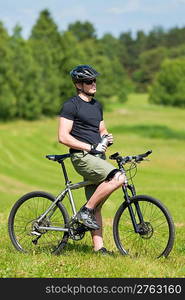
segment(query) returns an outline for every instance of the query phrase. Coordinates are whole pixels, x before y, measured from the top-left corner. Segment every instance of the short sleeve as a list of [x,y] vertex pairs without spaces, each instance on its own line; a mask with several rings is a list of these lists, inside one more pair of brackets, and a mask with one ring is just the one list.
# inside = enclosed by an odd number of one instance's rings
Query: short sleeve
[[76,113],[76,108],[73,102],[72,101],[68,101],[64,103],[62,108],[61,109],[60,113],[60,117],[63,117],[67,119],[72,120],[74,121]]

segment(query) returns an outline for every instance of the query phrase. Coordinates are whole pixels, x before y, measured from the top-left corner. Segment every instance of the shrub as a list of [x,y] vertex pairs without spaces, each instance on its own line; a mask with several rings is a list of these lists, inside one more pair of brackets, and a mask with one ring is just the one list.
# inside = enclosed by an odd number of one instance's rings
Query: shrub
[[179,59],[169,60],[169,59],[164,61],[161,67],[161,69],[157,75],[155,80],[153,84],[149,89],[149,101],[156,104],[168,105],[170,106],[185,107],[185,58],[177,58]]

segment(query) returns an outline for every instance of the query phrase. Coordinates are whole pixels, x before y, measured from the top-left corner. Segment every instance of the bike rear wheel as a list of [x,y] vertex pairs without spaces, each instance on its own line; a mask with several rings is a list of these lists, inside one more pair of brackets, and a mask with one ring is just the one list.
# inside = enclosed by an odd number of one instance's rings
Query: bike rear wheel
[[[133,226],[128,207],[128,204],[125,202],[120,206],[115,216],[113,224],[113,234],[115,243],[121,254],[126,255],[130,255],[135,257],[142,256],[149,256],[154,258],[158,258],[162,256],[167,257],[171,251],[173,247],[175,235],[175,232],[173,220],[168,210],[160,201],[149,196],[142,195],[138,196],[131,197],[130,204],[132,207],[137,224],[140,229],[140,233],[136,233]],[[140,223],[136,209],[138,203],[142,214],[144,222]]]
[[[14,246],[18,251],[22,252],[33,253],[37,253],[45,251],[55,254],[59,254],[66,244],[69,236],[68,232],[60,231],[40,230],[36,230],[37,220],[47,209],[52,203],[56,199],[52,195],[45,192],[39,191],[34,191],[23,196],[16,202],[11,211],[9,216],[8,223],[8,229],[10,238]],[[44,218],[39,225],[47,227],[48,226],[61,227],[65,228],[69,220],[68,214],[65,208],[62,203],[58,202],[53,212],[50,211]]]

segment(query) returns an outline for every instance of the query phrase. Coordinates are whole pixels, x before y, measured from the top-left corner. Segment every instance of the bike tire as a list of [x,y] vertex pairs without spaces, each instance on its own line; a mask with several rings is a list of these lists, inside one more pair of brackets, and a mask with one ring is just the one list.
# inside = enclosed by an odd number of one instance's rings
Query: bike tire
[[151,197],[146,195],[138,195],[130,198],[130,204],[132,207],[137,221],[139,222],[136,215],[135,203],[139,203],[140,208],[146,225],[147,226],[148,234],[144,235],[135,232],[129,212],[128,207],[128,203],[123,202],[117,211],[114,218],[113,225],[113,234],[115,243],[120,253],[124,255],[128,255],[136,257],[141,256],[148,256],[157,258],[162,257],[167,257],[170,253],[172,249],[174,244],[175,234],[175,228],[173,220],[168,210],[160,200]]
[[[42,232],[41,236],[36,244],[34,244],[33,239],[37,237],[31,233],[33,230],[33,222],[40,216],[44,213],[47,207],[55,200],[54,196],[46,192],[42,191],[33,191],[22,196],[13,206],[9,215],[8,222],[8,230],[10,239],[16,250],[26,253],[37,253],[45,251],[49,252],[53,254],[59,254],[64,247],[67,243],[69,236],[68,232],[50,231]],[[53,225],[61,227],[62,225],[66,228],[66,225],[69,221],[69,216],[66,209],[62,203],[58,201],[57,207],[54,213],[50,219],[46,217],[43,225],[46,226]]]

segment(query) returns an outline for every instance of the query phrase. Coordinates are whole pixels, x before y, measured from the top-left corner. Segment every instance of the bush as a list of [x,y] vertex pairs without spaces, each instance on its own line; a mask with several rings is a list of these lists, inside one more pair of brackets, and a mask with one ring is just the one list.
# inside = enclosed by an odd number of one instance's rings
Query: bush
[[142,92],[146,92],[149,84],[152,84],[156,74],[160,69],[162,62],[167,58],[168,52],[166,48],[162,47],[156,47],[158,48],[148,50],[141,53],[138,59],[138,63],[139,67],[132,75],[133,80],[136,84],[136,91]]
[[169,60],[169,59],[164,61],[161,67],[161,69],[157,75],[155,80],[152,86],[150,87],[149,92],[149,100],[151,103],[180,107],[185,107],[185,58],[177,58],[179,59]]

